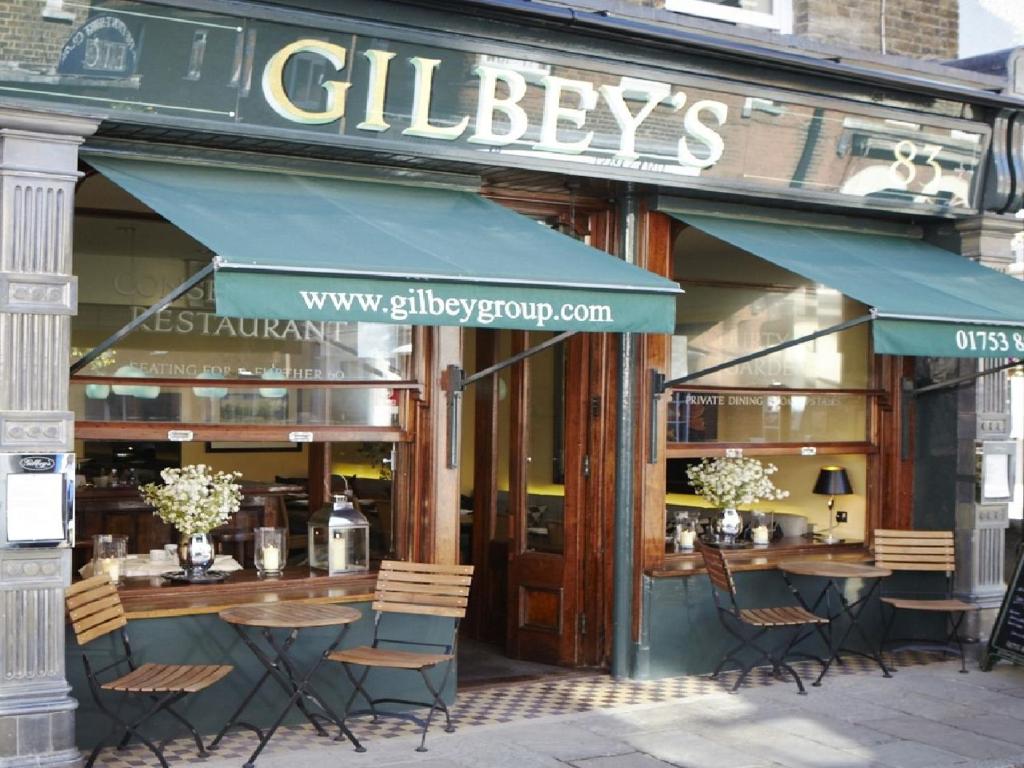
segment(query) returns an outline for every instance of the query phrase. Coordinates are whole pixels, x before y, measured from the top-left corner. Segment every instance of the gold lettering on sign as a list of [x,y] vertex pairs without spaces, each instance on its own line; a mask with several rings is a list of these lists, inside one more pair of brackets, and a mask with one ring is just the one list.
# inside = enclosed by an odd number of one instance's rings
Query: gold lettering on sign
[[[526,111],[517,103],[526,95],[527,85],[524,77],[519,73],[512,70],[481,65],[472,70],[480,79],[479,93],[475,132],[468,140],[468,142],[494,146],[502,146],[510,144],[522,137],[528,128],[528,117]],[[499,135],[493,132],[493,116],[496,111],[501,113],[509,120],[509,128],[507,132]],[[497,98],[497,84],[498,80],[503,81],[509,90],[506,98]]]
[[382,132],[387,130],[390,126],[384,119],[384,106],[388,73],[390,61],[395,57],[395,53],[371,48],[363,53],[370,63],[368,82],[366,110],[364,121],[357,125],[358,129]]
[[[574,154],[582,153],[588,148],[593,138],[593,131],[588,131],[581,140],[573,142],[559,141],[557,134],[559,121],[567,121],[579,130],[586,122],[587,112],[596,108],[597,96],[592,82],[568,79],[549,75],[541,78],[540,82],[545,89],[545,94],[540,133],[540,140],[532,147],[537,150]],[[565,91],[577,94],[579,101],[579,108],[565,107],[561,105],[562,95]]]
[[[678,156],[680,164],[706,168],[712,166],[721,158],[725,147],[723,138],[711,128],[701,122],[700,113],[707,110],[721,126],[727,120],[728,106],[722,102],[710,100],[701,100],[693,103],[684,116],[684,134],[678,141]],[[697,158],[691,151],[688,144],[688,138],[692,138],[705,145],[708,155],[703,158]]]
[[[620,146],[615,156],[624,160],[634,160],[641,157],[635,149],[636,130],[658,105],[670,96],[670,88],[668,84],[652,82],[640,87],[626,88],[622,86],[602,85],[599,90],[613,115],[620,130]],[[644,97],[647,101],[634,116],[624,101],[627,95]]]
[[415,78],[410,126],[403,130],[403,134],[435,139],[452,140],[457,139],[465,130],[469,121],[469,115],[465,116],[456,124],[449,126],[435,126],[430,124],[429,115],[434,73],[442,60],[419,57],[414,57],[409,60],[415,71]]
[[286,92],[284,81],[284,73],[287,63],[293,56],[304,53],[320,55],[333,65],[336,71],[344,70],[347,52],[344,47],[318,40],[302,39],[283,47],[269,59],[264,69],[262,80],[262,89],[268,105],[280,116],[290,121],[309,125],[329,123],[340,119],[345,115],[346,95],[351,83],[326,80],[320,86],[327,92],[326,109],[321,112],[304,110],[293,103]]

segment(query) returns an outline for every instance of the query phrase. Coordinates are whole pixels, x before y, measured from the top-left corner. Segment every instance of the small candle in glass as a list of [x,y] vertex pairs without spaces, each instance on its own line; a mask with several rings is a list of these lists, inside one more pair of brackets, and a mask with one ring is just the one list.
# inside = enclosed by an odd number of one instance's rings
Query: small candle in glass
[[280,575],[283,569],[286,557],[286,549],[285,540],[286,532],[284,528],[258,527],[254,529],[255,539],[255,562],[259,576],[273,576]]
[[125,574],[125,568],[127,544],[127,537],[109,534],[98,534],[93,536],[93,575],[107,574],[113,584],[120,584]]
[[765,514],[758,512],[753,512],[751,523],[751,540],[754,545],[767,545],[770,541],[770,534]]

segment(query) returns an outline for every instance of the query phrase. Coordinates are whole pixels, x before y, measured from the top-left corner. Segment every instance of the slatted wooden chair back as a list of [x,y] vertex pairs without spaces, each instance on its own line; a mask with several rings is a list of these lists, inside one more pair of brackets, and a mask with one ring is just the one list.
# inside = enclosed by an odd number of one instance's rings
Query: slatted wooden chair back
[[473,570],[473,565],[441,565],[396,561],[383,561],[380,565],[372,609],[381,613],[401,613],[448,617],[458,620],[465,616]]
[[125,626],[127,621],[116,587],[111,583],[108,576],[104,574],[90,578],[72,585],[64,591],[68,616],[72,624],[78,644],[82,646],[100,637]]
[[875,529],[874,536],[875,565],[892,570],[909,571],[937,571],[952,573],[955,569],[954,535],[952,531],[916,531]]
[[[701,546],[700,549],[708,575],[714,587],[728,594],[735,606],[736,592],[734,580],[723,553],[721,549],[715,547]],[[717,593],[715,596],[717,601]]]

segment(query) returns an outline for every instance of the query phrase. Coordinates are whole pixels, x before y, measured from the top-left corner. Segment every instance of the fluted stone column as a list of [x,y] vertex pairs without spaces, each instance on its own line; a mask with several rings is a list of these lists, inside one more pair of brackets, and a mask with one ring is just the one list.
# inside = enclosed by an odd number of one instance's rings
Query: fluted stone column
[[[955,588],[958,597],[979,605],[982,609],[968,629],[973,636],[986,637],[1004,593],[1005,532],[1008,527],[1008,503],[977,503],[972,497],[958,499],[956,514],[957,540],[957,568]],[[973,429],[968,431],[958,458],[958,475],[972,478],[975,470],[974,440],[1008,440],[1011,428],[1007,377],[1004,371],[977,378],[972,391],[967,387],[961,393],[961,400],[973,400],[961,412],[973,410]],[[1014,259],[1011,242],[1021,226],[1020,220],[1008,215],[986,214],[958,223],[962,254],[990,268],[1005,272]],[[964,361],[979,371],[1002,364],[1004,360]]]
[[[73,450],[73,414],[68,411],[69,322],[77,307],[76,283],[71,274],[73,202],[79,144],[98,127],[95,120],[0,106],[0,452],[60,452]],[[74,735],[74,702],[65,675],[63,588],[70,582],[71,552],[66,548],[38,549],[0,549],[0,768],[19,766],[80,766]]]

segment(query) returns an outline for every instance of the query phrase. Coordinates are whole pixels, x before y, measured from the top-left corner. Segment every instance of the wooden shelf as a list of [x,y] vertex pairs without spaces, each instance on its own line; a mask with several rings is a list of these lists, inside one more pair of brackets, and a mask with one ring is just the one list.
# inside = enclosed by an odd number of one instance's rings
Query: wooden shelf
[[217,584],[193,584],[173,585],[157,577],[128,578],[118,590],[128,619],[151,619],[216,613],[226,608],[242,605],[291,601],[307,604],[330,604],[372,601],[376,578],[376,572],[331,577],[318,574],[311,574],[307,567],[287,568],[280,578],[259,579],[255,570],[250,569],[231,573],[224,582]]
[[[862,541],[849,541],[833,544],[828,544],[799,537],[781,539],[765,547],[726,550],[726,557],[732,571],[739,572],[775,569],[780,561],[790,559],[817,559],[850,562],[869,562],[873,556]],[[662,567],[649,570],[647,574],[654,578],[682,577],[706,573],[702,556],[697,552],[667,554]]]

